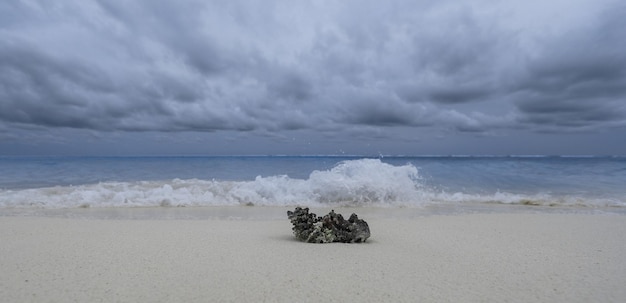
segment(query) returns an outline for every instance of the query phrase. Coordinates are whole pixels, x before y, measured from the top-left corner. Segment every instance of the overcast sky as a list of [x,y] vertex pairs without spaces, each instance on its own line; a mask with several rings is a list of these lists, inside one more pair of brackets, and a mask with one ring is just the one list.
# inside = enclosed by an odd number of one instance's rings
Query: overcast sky
[[149,155],[189,154],[626,154],[626,2],[609,0],[495,1],[335,0],[306,1],[118,0],[12,0],[0,2],[0,154]]

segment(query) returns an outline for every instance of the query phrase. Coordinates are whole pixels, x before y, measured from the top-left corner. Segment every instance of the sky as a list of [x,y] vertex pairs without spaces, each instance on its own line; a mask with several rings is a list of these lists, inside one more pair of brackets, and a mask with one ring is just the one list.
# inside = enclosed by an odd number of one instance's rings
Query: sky
[[556,0],[548,1],[444,0],[342,0],[281,1],[195,0],[16,0],[0,2],[0,155],[236,155],[347,154],[370,155],[527,154],[626,155],[626,2],[611,0]]

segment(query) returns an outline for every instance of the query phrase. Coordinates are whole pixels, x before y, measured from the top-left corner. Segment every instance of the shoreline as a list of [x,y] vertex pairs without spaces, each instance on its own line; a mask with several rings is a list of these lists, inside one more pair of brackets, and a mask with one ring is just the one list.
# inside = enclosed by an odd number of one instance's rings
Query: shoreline
[[[364,244],[310,244],[297,241],[291,233],[291,226],[281,206],[281,218],[269,216],[257,207],[241,207],[230,214],[247,213],[247,218],[227,217],[207,219],[117,217],[114,221],[105,218],[2,215],[0,219],[0,268],[4,268],[0,280],[0,298],[14,302],[66,301],[129,301],[152,302],[175,301],[196,302],[219,301],[247,302],[270,301],[276,302],[351,301],[379,302],[384,301],[427,301],[448,302],[469,301],[618,302],[626,300],[626,234],[626,217],[619,215],[563,213],[470,213],[392,218],[377,210],[354,209],[370,226],[373,236]],[[337,212],[347,215],[352,209],[336,208]],[[326,209],[310,208],[317,214],[324,214]]]
[[[297,206],[190,206],[178,207],[174,206],[162,207],[107,207],[65,208],[0,208],[0,217],[40,217],[63,218],[99,219],[108,220],[287,220],[287,210],[292,210]],[[626,215],[626,207],[598,207],[552,206],[512,204],[484,203],[480,204],[453,204],[431,205],[415,207],[337,206],[300,206],[310,208],[311,212],[323,215],[334,209],[339,213],[345,214],[356,213],[364,218],[387,219],[410,219],[434,216],[438,216],[478,214],[568,214],[591,215]]]

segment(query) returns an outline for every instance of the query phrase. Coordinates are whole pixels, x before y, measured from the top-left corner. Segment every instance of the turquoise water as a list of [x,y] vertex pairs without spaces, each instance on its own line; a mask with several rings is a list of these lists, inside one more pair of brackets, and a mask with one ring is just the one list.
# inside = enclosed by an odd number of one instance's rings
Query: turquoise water
[[220,157],[0,157],[0,208],[52,208],[241,205],[287,206],[297,205],[328,206],[419,207],[431,205],[533,205],[575,207],[626,207],[626,157],[568,157],[546,156],[520,157],[452,157],[444,156],[416,157],[300,156],[224,156]]

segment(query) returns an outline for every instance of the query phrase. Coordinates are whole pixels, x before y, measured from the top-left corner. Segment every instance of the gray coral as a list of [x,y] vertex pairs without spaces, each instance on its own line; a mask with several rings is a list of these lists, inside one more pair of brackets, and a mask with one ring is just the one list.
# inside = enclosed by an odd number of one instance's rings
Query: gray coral
[[365,242],[370,236],[370,232],[368,224],[353,213],[348,220],[345,220],[341,214],[336,214],[333,209],[329,214],[319,218],[315,213],[309,213],[309,208],[296,207],[295,211],[287,211],[288,217],[293,225],[293,232],[297,239],[310,243],[328,243],[332,242],[355,243]]

